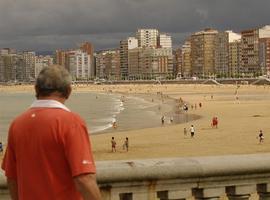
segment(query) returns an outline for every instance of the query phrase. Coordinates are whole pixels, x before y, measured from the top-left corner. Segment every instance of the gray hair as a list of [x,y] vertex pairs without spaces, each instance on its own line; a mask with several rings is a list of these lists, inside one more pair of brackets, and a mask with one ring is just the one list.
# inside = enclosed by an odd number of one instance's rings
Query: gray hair
[[69,92],[70,86],[72,82],[72,78],[68,71],[63,67],[58,65],[51,65],[51,66],[43,68],[39,74],[36,80],[36,88],[37,92],[36,97],[43,96],[49,96],[54,92],[58,92],[60,93],[62,97],[67,97]]

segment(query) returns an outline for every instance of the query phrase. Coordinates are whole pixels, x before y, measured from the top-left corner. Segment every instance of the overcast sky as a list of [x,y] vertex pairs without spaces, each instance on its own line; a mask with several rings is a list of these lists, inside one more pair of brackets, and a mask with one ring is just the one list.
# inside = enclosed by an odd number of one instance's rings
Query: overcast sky
[[109,48],[118,48],[120,40],[129,36],[133,36],[138,28],[156,28],[172,35],[174,48],[179,46],[189,34],[207,27],[211,27],[220,30],[230,30],[239,31],[251,28],[259,27],[270,23],[270,0],[0,0],[0,48],[9,47],[21,50],[33,50],[37,51],[48,50],[54,50],[58,48],[74,48],[83,41],[88,41],[92,42],[97,50]]

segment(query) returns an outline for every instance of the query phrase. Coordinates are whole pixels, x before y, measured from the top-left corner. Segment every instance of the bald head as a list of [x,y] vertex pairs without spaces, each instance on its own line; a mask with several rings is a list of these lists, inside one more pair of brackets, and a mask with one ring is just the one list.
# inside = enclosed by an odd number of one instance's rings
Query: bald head
[[51,65],[53,66],[46,67],[42,69],[37,78],[35,87],[36,89],[36,94],[37,98],[44,97],[48,97],[52,95],[58,95],[59,97],[67,99],[70,94],[71,90],[71,86],[72,80],[71,76],[67,70],[63,67],[58,65]]

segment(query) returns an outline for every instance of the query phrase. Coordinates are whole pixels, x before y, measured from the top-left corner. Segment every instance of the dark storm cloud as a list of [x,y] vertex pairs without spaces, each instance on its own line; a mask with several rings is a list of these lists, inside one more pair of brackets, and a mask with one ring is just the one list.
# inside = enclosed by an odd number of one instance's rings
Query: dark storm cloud
[[137,28],[156,28],[163,32],[169,32],[173,37],[174,47],[180,44],[191,33],[202,29],[206,27],[212,27],[221,30],[231,29],[238,31],[249,28],[259,27],[269,23],[270,13],[268,10],[270,5],[270,0],[164,0],[45,0],[0,0],[0,47],[11,47],[19,49],[48,50],[52,50],[58,48],[65,48],[76,47],[77,44],[85,40],[91,41],[98,49],[118,47],[119,40],[134,35]]

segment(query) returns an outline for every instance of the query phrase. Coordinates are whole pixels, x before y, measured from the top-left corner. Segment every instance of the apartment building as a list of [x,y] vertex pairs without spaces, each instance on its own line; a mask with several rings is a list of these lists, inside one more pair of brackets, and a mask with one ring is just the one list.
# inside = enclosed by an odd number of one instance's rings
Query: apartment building
[[129,69],[128,62],[129,57],[128,56],[129,51],[133,49],[138,47],[138,39],[137,39],[134,37],[128,37],[127,39],[123,40],[120,41],[120,72],[122,79],[124,79],[128,77],[128,73]]
[[91,67],[93,67],[93,64],[92,64],[90,55],[89,55],[81,50],[77,49],[79,50],[76,50],[68,51],[67,54],[66,64],[74,80],[87,80],[93,77],[93,74],[91,74]]
[[225,31],[228,33],[229,39],[229,56],[228,60],[229,66],[229,76],[232,77],[237,77],[241,75],[241,38],[241,34],[235,33],[232,31]]
[[68,51],[64,50],[59,50],[61,49],[57,50],[56,49],[55,56],[55,64],[60,65],[64,67],[69,70],[68,68],[67,59]]
[[217,30],[209,29],[205,29],[205,30],[198,32],[195,33],[191,35],[191,59],[192,75],[197,76],[209,77],[214,75],[215,73],[215,57],[216,37],[218,33],[218,31]]
[[259,39],[259,62],[260,66],[262,69],[263,74],[266,75],[270,76],[270,37],[268,38],[263,38]]
[[181,74],[182,77],[183,75],[182,60],[183,60],[182,57],[182,48],[178,48],[174,50],[173,51],[173,73],[175,77],[177,74]]
[[242,73],[244,73],[252,75],[259,75],[263,73],[263,67],[260,62],[259,57],[260,57],[259,48],[259,40],[263,38],[269,38],[270,36],[270,26],[263,26],[265,27],[255,29],[245,30],[241,32],[241,44],[242,50],[241,59]]
[[129,78],[132,79],[142,79],[142,75],[143,71],[142,70],[142,66],[139,64],[141,63],[140,61],[141,55],[143,51],[143,48],[139,47],[129,50],[128,55],[128,70]]
[[47,55],[48,56],[43,56],[39,55],[41,56],[36,56],[35,61],[35,77],[36,79],[41,70],[45,67],[47,67],[53,64],[53,59],[52,57]]
[[117,48],[117,50],[107,50],[98,52],[95,56],[96,58],[96,77],[101,78],[105,78],[111,80],[118,80],[121,78],[120,73],[120,52]]
[[15,53],[13,53],[10,51],[1,51],[0,60],[0,81],[3,82],[11,81],[15,82],[20,81],[24,81],[26,78],[26,71],[22,56]]
[[159,34],[158,37],[157,47],[160,48],[172,48],[172,39],[170,35],[163,33],[164,34]]
[[144,47],[139,47],[129,51],[129,77],[133,79],[148,79],[162,76],[164,77],[173,75],[173,60],[172,49],[168,48],[164,48]]
[[34,81],[35,79],[35,60],[36,56],[35,52],[31,51],[25,51],[22,53],[22,57],[24,62],[25,75],[26,81]]
[[190,77],[192,72],[191,65],[191,43],[190,39],[189,39],[185,41],[184,45],[182,45],[182,70],[181,75],[184,77]]
[[138,39],[138,43],[139,47],[152,47],[156,48],[157,46],[157,44],[159,33],[157,29],[138,29],[138,30],[136,34],[136,38]]
[[[80,49],[81,50],[89,55],[90,55],[91,61],[91,63],[94,63],[94,46],[89,42],[85,42],[81,44]],[[95,67],[93,67],[95,66],[91,67],[91,72],[89,72],[93,75],[95,75]]]
[[229,33],[227,32],[218,32],[215,39],[215,74],[218,76],[225,77],[229,76]]

